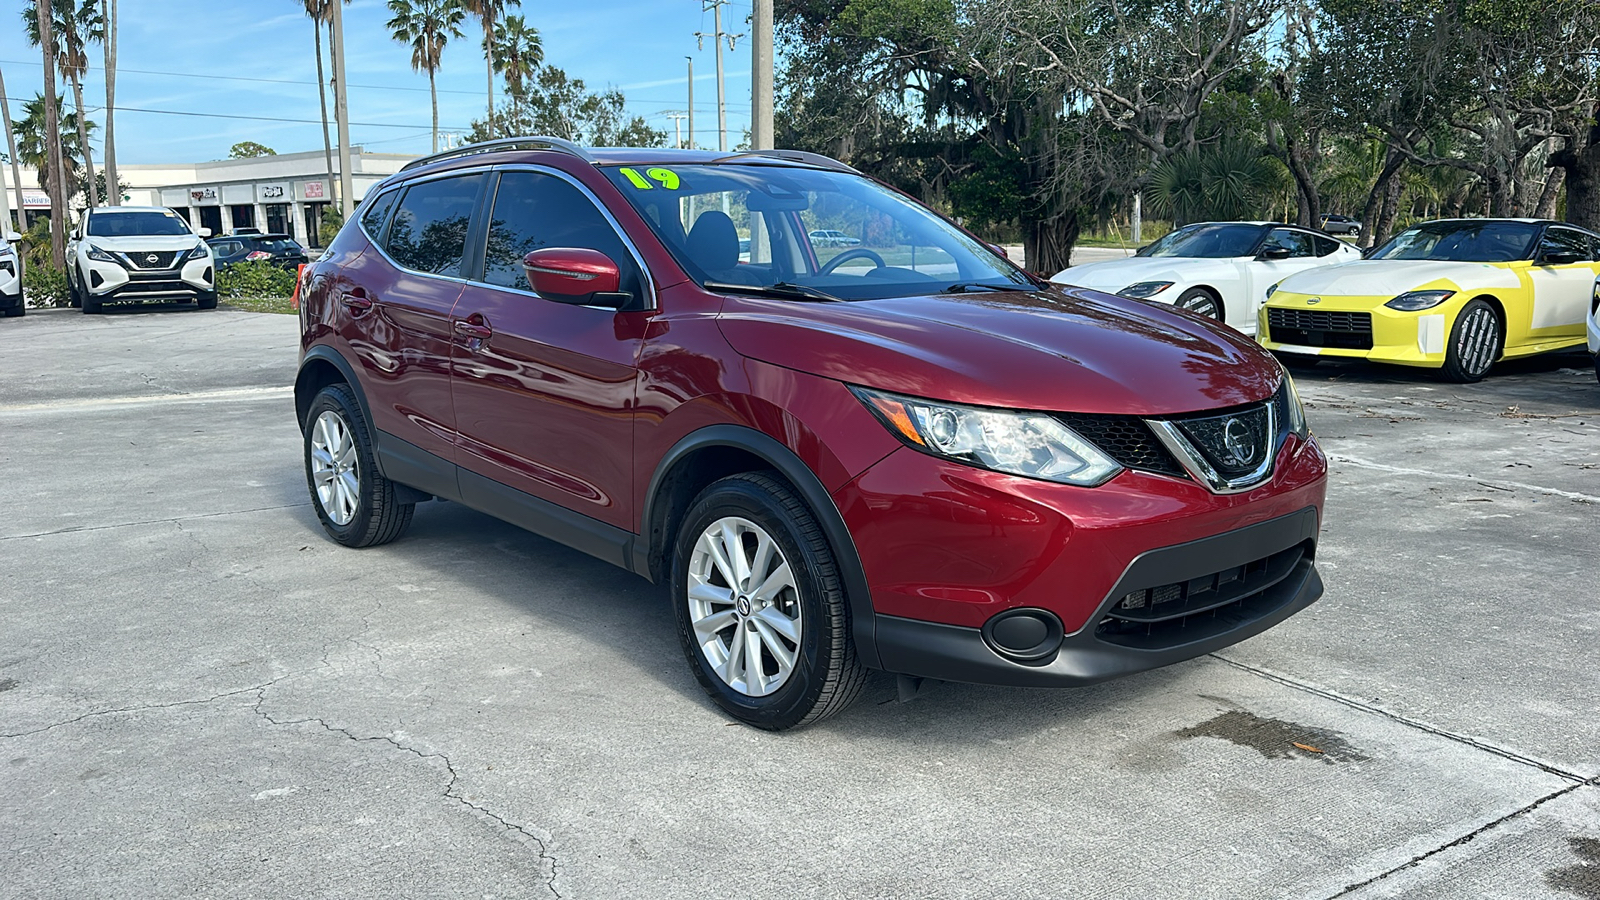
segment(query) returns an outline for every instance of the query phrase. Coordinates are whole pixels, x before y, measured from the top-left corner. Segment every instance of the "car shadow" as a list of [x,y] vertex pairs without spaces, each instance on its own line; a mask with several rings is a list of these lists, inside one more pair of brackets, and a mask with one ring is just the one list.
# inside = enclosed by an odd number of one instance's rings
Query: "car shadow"
[[[1285,357],[1285,361],[1296,382],[1300,384],[1345,382],[1350,383],[1395,385],[1422,384],[1471,389],[1474,385],[1462,385],[1444,380],[1436,370],[1384,364],[1354,359],[1326,358],[1315,360]],[[1575,369],[1586,371],[1594,369],[1594,361],[1582,347],[1496,363],[1485,378],[1487,382],[1518,376],[1539,376]]]

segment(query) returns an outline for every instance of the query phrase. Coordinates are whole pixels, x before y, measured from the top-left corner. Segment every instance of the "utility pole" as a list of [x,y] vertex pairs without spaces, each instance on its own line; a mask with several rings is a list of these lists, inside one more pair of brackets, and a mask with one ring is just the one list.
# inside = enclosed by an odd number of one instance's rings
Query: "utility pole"
[[752,49],[753,59],[752,82],[751,150],[775,149],[774,111],[773,0],[754,0],[752,19]]
[[695,108],[694,97],[694,69],[692,56],[687,56],[688,64],[688,96],[687,125],[689,133],[688,149],[694,149],[696,145],[695,138],[694,112]]
[[704,0],[706,8],[714,12],[714,32],[709,35],[703,32],[696,32],[696,37],[700,39],[702,49],[704,36],[712,36],[714,41],[716,68],[718,124],[718,148],[720,152],[727,152],[727,139],[726,106],[723,58],[723,38],[727,39],[728,51],[733,52],[737,39],[745,35],[727,33],[722,30],[721,9],[729,0]]
[[344,84],[345,62],[345,51],[342,18],[343,3],[336,0],[332,5],[332,54],[334,62],[335,110],[338,132],[340,181],[339,203],[343,220],[348,221],[353,211],[352,196],[352,174],[350,170],[350,154],[349,121],[347,103],[347,91]]
[[674,146],[680,149],[684,148],[682,129],[682,123],[684,119],[688,118],[688,114],[678,111],[668,111],[661,114],[665,117],[674,121],[675,135]]
[[12,174],[12,186],[15,191],[16,201],[15,212],[18,233],[26,231],[26,218],[20,167],[12,124],[9,112],[9,104],[6,100],[3,75],[0,75],[0,116],[4,121],[4,130]]
[[120,206],[122,198],[116,158],[114,117],[115,105],[115,77],[117,64],[118,10],[117,0],[102,0],[105,36],[103,42],[106,85],[106,100],[103,156],[109,206]]

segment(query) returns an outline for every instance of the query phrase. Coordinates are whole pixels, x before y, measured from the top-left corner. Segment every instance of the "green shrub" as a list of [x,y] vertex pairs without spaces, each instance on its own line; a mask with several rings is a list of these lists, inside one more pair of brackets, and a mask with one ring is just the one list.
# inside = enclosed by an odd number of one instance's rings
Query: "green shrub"
[[217,287],[219,295],[232,298],[288,297],[293,293],[296,281],[295,274],[265,260],[258,260],[223,265],[217,273]]
[[336,237],[345,222],[343,216],[338,208],[330,205],[322,210],[318,233],[320,246],[325,247],[329,246]]
[[26,304],[34,308],[53,307],[66,307],[69,302],[67,277],[64,271],[52,268],[47,265],[30,264],[24,270],[23,285]]

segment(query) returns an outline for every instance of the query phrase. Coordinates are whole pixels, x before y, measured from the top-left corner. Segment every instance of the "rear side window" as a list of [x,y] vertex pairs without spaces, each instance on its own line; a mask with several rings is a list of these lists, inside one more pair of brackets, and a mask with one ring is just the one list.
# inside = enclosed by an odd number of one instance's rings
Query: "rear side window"
[[243,249],[243,245],[239,242],[235,241],[224,242],[211,245],[215,254],[219,256],[231,256],[237,254]]
[[472,175],[425,182],[410,188],[399,202],[388,231],[386,248],[390,256],[403,267],[423,273],[454,277],[461,275],[467,236],[483,176]]
[[376,240],[381,237],[381,228],[400,191],[389,191],[373,199],[362,212],[360,219],[361,226],[370,238]]
[[1315,256],[1312,245],[1312,236],[1306,233],[1284,229],[1275,229],[1270,234],[1265,246],[1278,246],[1288,248],[1291,252],[1291,258],[1310,257]]
[[1327,238],[1318,236],[1314,238],[1316,249],[1316,256],[1321,257],[1326,256],[1335,252],[1338,248],[1339,242],[1331,238]]
[[642,285],[634,260],[617,232],[585,194],[561,177],[535,172],[505,172],[501,177],[488,232],[485,260],[485,282],[531,292],[522,263],[527,253],[538,249],[556,247],[593,249],[605,254],[618,265],[622,275],[620,290],[642,296]]

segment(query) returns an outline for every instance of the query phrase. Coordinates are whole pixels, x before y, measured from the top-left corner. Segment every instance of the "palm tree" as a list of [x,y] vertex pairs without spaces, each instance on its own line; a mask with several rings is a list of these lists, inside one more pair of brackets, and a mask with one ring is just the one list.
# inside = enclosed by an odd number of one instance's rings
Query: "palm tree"
[[4,125],[4,130],[11,167],[13,187],[16,193],[15,215],[16,219],[16,229],[19,233],[26,230],[26,220],[21,180],[20,165],[7,96],[4,85],[3,74],[0,74],[0,120]]
[[496,21],[502,18],[508,7],[520,8],[520,0],[459,0],[465,10],[480,21],[484,33],[483,46],[486,60],[488,97],[488,110],[487,129],[489,138],[493,139],[496,135],[494,123],[494,86]]
[[413,70],[428,73],[432,106],[432,145],[434,154],[438,152],[439,128],[436,75],[440,67],[443,49],[451,37],[460,38],[465,37],[459,27],[465,16],[459,0],[389,0],[388,7],[394,15],[387,24],[394,40],[411,45]]
[[53,144],[61,154],[61,182],[64,186],[61,199],[67,199],[85,189],[82,162],[85,137],[97,126],[92,122],[86,122],[77,113],[64,113],[60,97],[55,100],[55,118],[60,124],[59,141],[49,141],[46,137],[54,132],[49,131],[46,97],[37,94],[34,99],[22,102],[23,118],[14,122],[17,146],[16,157],[23,164],[37,169],[40,188],[53,195],[55,188],[48,176],[49,156]]
[[[72,87],[77,115],[79,144],[85,151],[84,161],[88,171],[88,178],[84,183],[89,206],[93,208],[99,204],[94,181],[94,169],[85,126],[82,82],[88,66],[87,44],[104,39],[104,23],[101,18],[96,0],[51,0],[52,28],[56,38],[58,69]],[[28,37],[33,46],[39,46],[39,16],[35,16],[28,21]]]
[[[23,20],[37,38],[34,42],[42,50],[45,109],[45,127],[42,137],[45,148],[45,179],[51,203],[51,262],[55,269],[65,269],[66,222],[65,217],[66,201],[60,190],[65,182],[61,162],[61,151],[59,109],[56,92],[55,64],[58,51],[58,44],[49,10],[35,0],[24,10]],[[51,192],[50,185],[58,188]]]
[[301,0],[306,13],[313,21],[318,90],[327,179],[331,183],[333,179],[333,163],[325,87],[326,81],[323,63],[322,40],[322,30],[325,23],[331,27],[332,6],[330,0]]
[[102,0],[102,16],[105,36],[103,43],[106,93],[104,155],[109,205],[118,206],[121,202],[121,192],[116,163],[114,135],[114,107],[117,37],[117,0]]
[[538,28],[526,25],[524,17],[517,15],[508,17],[497,27],[493,47],[492,60],[495,70],[504,75],[512,104],[512,120],[519,126],[522,121],[519,106],[526,93],[527,87],[537,69],[543,64],[544,56],[541,37]]

